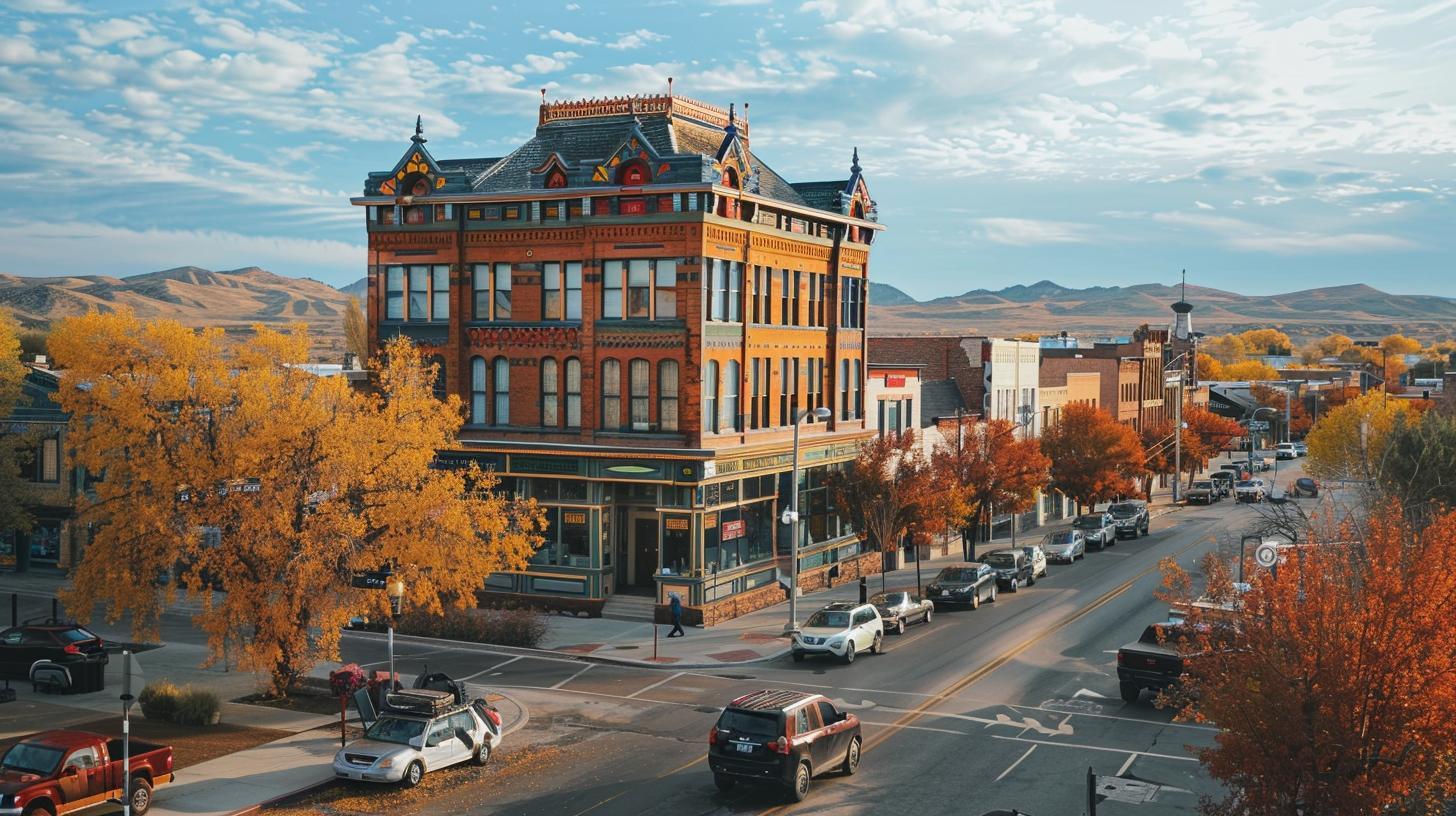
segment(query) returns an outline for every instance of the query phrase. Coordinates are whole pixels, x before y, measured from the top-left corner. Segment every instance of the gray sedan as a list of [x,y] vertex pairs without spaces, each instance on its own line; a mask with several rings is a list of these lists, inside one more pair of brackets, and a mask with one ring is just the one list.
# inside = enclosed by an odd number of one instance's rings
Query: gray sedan
[[914,622],[930,623],[935,604],[910,591],[891,591],[874,595],[869,600],[879,611],[886,631],[893,631],[899,634],[904,634],[907,624]]
[[1075,529],[1071,529],[1051,533],[1045,536],[1041,545],[1046,555],[1047,560],[1069,564],[1079,558],[1084,558],[1086,553],[1086,542],[1082,531]]

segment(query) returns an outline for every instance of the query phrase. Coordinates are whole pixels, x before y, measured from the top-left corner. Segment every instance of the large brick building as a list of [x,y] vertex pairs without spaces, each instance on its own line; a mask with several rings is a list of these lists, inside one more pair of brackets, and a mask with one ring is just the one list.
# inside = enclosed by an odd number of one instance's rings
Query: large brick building
[[473,459],[503,475],[506,488],[537,499],[549,512],[548,540],[526,572],[483,577],[492,591],[554,598],[561,606],[595,608],[614,593],[648,594],[659,601],[675,590],[708,622],[783,599],[775,579],[788,565],[788,529],[776,522],[788,499],[793,418],[817,406],[831,409],[830,420],[803,426],[800,566],[809,587],[834,563],[847,578],[875,561],[830,504],[825,485],[829,469],[852,457],[864,436],[864,330],[870,246],[881,227],[855,152],[846,176],[827,182],[789,183],[752,150],[748,121],[727,110],[671,94],[662,95],[541,104],[535,136],[503,158],[438,160],[419,131],[393,168],[370,174],[356,204],[366,209],[369,236],[368,319],[373,343],[403,334],[422,346],[442,369],[437,391],[461,396],[468,416],[459,448],[442,456]]

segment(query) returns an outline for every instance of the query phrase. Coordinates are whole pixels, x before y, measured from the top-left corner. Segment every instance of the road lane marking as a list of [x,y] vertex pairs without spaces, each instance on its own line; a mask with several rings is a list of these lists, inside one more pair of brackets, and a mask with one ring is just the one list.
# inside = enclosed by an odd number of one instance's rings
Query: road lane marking
[[635,699],[638,695],[659,687],[685,674],[685,672],[679,672],[645,687],[627,696],[628,699]]
[[1122,777],[1129,769],[1137,758],[1137,754],[1130,754],[1127,759],[1121,767],[1116,773],[1115,776]]
[[568,683],[576,679],[598,664],[589,663],[569,677],[550,687],[552,690],[560,689]]
[[1030,748],[1002,772],[994,781],[999,782],[1010,773],[1039,746],[1033,744]]
[[484,674],[498,670],[505,666],[522,659],[522,656],[516,656],[477,672],[461,679],[463,681],[469,681]]
[[1012,736],[991,734],[991,738],[1061,747],[1115,753],[1131,754],[1137,756],[1198,763],[1197,757],[1171,755],[1134,749],[1118,748],[1069,742],[1060,742]]

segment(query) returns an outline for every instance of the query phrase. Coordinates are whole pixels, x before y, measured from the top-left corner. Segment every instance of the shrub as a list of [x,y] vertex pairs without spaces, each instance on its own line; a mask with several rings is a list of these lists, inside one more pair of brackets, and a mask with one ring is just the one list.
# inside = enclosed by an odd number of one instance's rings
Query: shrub
[[183,690],[178,700],[172,720],[181,725],[199,726],[214,725],[219,721],[221,712],[221,701],[217,694],[209,690],[189,688]]
[[533,648],[538,646],[547,632],[547,621],[539,613],[522,609],[449,609],[442,615],[429,615],[417,612],[404,615],[397,628],[402,633],[431,637],[499,645]]
[[147,719],[157,721],[171,721],[176,711],[182,691],[179,687],[169,681],[159,680],[147,684],[140,693],[137,700],[143,714]]
[[336,697],[344,697],[349,695],[366,684],[366,677],[364,672],[355,662],[341,667],[337,670],[330,672],[329,685],[331,693]]

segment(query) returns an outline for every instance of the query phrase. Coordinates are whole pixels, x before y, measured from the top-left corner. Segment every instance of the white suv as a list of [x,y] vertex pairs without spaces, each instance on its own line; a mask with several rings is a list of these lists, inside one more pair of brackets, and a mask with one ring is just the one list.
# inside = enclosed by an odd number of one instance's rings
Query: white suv
[[813,614],[793,636],[792,655],[796,662],[803,660],[806,655],[830,655],[841,658],[845,663],[852,663],[857,653],[866,649],[875,654],[881,653],[883,640],[883,623],[876,607],[870,604],[856,604],[845,602],[836,602],[828,605]]

